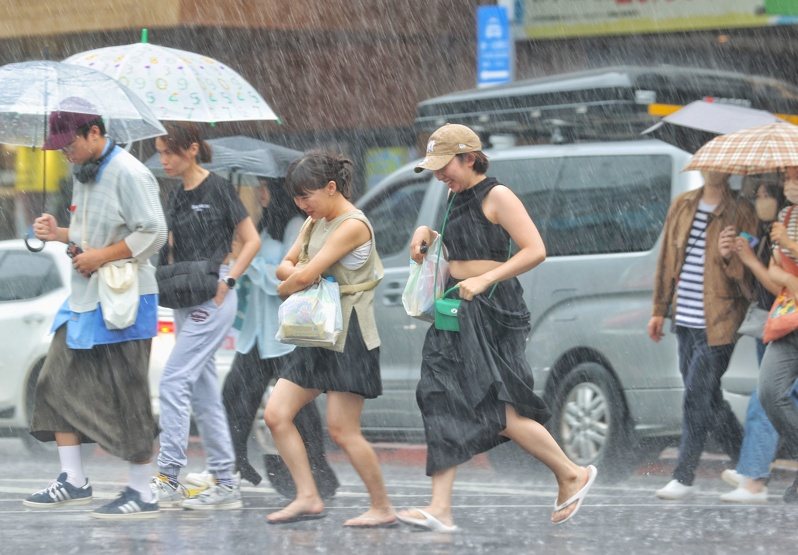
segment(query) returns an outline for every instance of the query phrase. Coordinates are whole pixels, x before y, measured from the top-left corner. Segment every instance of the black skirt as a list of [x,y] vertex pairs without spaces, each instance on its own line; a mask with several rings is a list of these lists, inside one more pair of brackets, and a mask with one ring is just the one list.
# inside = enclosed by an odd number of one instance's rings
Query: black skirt
[[367,399],[376,398],[382,394],[382,386],[379,361],[379,347],[368,350],[362,337],[356,313],[353,309],[349,324],[347,336],[343,352],[338,352],[328,349],[313,347],[297,347],[291,365],[280,373],[281,377],[307,389],[317,389],[324,392],[333,391],[354,393]]
[[534,382],[531,370],[525,356],[526,339],[530,330],[530,317],[523,300],[523,292],[519,282],[513,279],[499,284],[493,296],[480,295],[470,302],[463,300],[458,314],[460,332],[439,331],[432,325],[425,338],[420,379],[417,389],[417,400],[423,416],[427,446],[427,475],[455,466],[507,440],[501,433],[506,427],[506,404],[512,405],[519,415],[545,424],[551,415],[543,400],[533,392]]

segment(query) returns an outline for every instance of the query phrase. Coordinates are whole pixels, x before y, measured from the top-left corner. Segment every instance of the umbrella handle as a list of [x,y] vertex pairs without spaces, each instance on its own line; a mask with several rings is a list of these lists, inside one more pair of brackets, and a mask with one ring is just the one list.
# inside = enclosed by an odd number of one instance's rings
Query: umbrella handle
[[31,233],[28,233],[24,239],[25,245],[27,249],[31,252],[35,253],[40,252],[44,249],[45,241],[41,241],[41,246],[35,246],[31,245],[30,240],[32,237]]

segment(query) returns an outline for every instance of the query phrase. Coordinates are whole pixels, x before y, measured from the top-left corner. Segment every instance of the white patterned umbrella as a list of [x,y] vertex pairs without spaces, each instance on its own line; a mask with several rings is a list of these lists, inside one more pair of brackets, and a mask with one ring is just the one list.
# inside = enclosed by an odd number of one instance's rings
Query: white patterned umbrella
[[82,52],[67,58],[65,62],[93,68],[113,77],[129,87],[142,98],[160,120],[208,122],[255,120],[278,120],[277,116],[253,86],[231,68],[212,58],[191,52],[146,43],[146,34],[142,34],[143,42],[120,46],[108,47]]

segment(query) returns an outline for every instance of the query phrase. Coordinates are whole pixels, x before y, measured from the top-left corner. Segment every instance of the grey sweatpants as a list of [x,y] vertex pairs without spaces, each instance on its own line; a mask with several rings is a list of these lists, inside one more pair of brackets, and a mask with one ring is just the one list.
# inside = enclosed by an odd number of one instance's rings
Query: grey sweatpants
[[793,457],[798,456],[798,408],[790,393],[798,375],[798,332],[793,332],[783,338],[772,342],[767,347],[760,367],[759,382],[759,398],[768,418],[781,436],[785,444]]
[[187,463],[186,449],[188,444],[190,421],[192,410],[207,456],[207,468],[218,478],[230,478],[234,471],[235,457],[216,372],[215,354],[232,325],[237,308],[237,293],[233,290],[228,292],[221,306],[217,307],[213,299],[195,307],[176,309],[174,313],[176,336],[175,345],[163,371],[160,383],[160,450],[157,461],[160,471],[175,476]]

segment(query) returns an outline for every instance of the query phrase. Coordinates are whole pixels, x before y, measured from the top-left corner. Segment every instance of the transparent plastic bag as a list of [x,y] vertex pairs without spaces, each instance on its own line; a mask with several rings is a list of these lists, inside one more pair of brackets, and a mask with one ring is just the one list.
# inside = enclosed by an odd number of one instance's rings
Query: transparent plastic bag
[[[402,295],[402,303],[408,315],[428,322],[433,322],[435,318],[434,313],[434,301],[442,295],[449,276],[449,268],[441,243],[440,234],[429,248],[420,265],[411,260],[409,278]],[[436,262],[437,264],[437,277],[436,281]]]
[[339,285],[330,278],[322,280],[317,284],[289,296],[280,306],[278,310],[278,319],[279,327],[275,338],[282,342],[296,345],[329,348],[334,346],[343,328],[343,324]]

